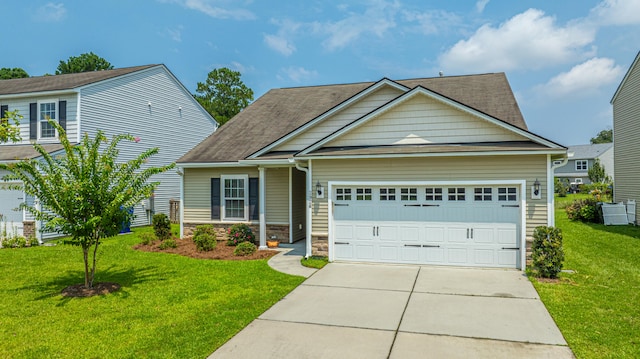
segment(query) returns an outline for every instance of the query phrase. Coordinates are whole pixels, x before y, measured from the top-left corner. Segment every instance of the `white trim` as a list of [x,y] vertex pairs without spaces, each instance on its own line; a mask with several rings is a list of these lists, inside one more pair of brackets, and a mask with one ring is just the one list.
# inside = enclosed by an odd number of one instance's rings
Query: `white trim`
[[281,138],[252,154],[247,158],[256,158],[272,149],[302,133],[316,124],[333,115],[366,96],[379,89],[384,85],[388,85],[405,92],[409,90],[409,88],[394,81],[387,78],[384,78],[374,83],[348,99],[325,112],[312,120],[304,124]]
[[461,156],[465,157],[472,156],[486,156],[509,155],[533,155],[556,154],[563,154],[567,152],[564,150],[545,150],[541,151],[498,151],[476,152],[450,152],[428,153],[395,154],[374,154],[352,155],[344,155],[346,156],[336,155],[327,156],[317,155],[298,156],[295,158],[301,160],[322,159],[351,159],[374,158],[388,158],[411,157],[457,157]]
[[19,98],[28,98],[48,96],[57,96],[61,97],[66,95],[75,94],[79,92],[75,89],[67,89],[65,90],[48,91],[30,92],[11,94],[0,95],[0,99],[5,100]]
[[479,118],[524,137],[536,142],[552,148],[558,149],[559,145],[515,126],[504,122],[439,94],[431,91],[423,87],[417,87],[412,90],[398,97],[392,101],[380,107],[368,114],[329,135],[300,151],[302,155],[307,154],[319,148],[323,145],[357,128],[370,120],[379,116],[419,94],[425,95],[433,99],[455,108],[475,117]]
[[238,163],[250,166],[265,166],[292,167],[293,165],[288,157],[287,159],[263,159],[239,160]]
[[185,174],[183,171],[179,171],[177,172],[180,178],[180,189],[179,187],[180,193],[180,209],[179,213],[180,219],[179,224],[180,222],[180,238],[184,238],[184,178]]
[[306,196],[308,205],[307,208],[307,232],[309,235],[307,236],[306,253],[307,258],[311,256],[312,254],[313,213],[313,200],[312,195],[313,177],[312,160],[308,160],[308,171],[306,181]]
[[[221,217],[220,221],[233,223],[234,222],[247,222],[249,219],[249,203],[248,205],[249,197],[248,188],[249,176],[246,174],[231,174],[227,175],[223,174],[220,177],[220,195],[221,201],[220,205]],[[244,179],[244,218],[226,218],[226,208],[225,185],[225,179]]]
[[49,104],[53,103],[55,106],[55,116],[54,120],[59,124],[60,118],[59,114],[60,112],[59,104],[60,98],[46,98],[42,99],[38,99],[36,102],[37,106],[36,112],[37,122],[37,140],[39,143],[58,142],[59,140],[59,135],[58,130],[54,128],[54,137],[42,137],[42,123],[44,122],[41,117],[41,104]]
[[237,163],[239,162],[208,162],[204,163],[177,163],[177,168],[214,168],[235,167],[256,167],[255,165],[253,166]]
[[[555,187],[554,176],[553,163],[551,159],[551,155],[547,155],[547,226],[555,226],[554,199]],[[559,161],[558,166],[562,165],[562,161]]]
[[292,196],[293,187],[292,180],[292,173],[293,167],[289,167],[288,170],[288,212],[289,224],[288,222],[289,228],[289,243],[293,243],[293,226],[292,211],[293,213],[292,206],[293,205]]
[[265,192],[266,185],[265,184],[266,180],[265,169],[264,167],[259,167],[259,204],[259,222],[260,242],[259,249],[267,249],[266,240],[266,230],[265,207],[265,201],[266,197]]
[[620,91],[621,91],[629,77],[632,72],[632,71],[637,64],[640,63],[640,51],[639,51],[634,59],[634,60],[623,78],[609,103],[613,105]]
[[510,185],[519,186],[520,198],[520,241],[519,245],[520,249],[520,268],[523,272],[526,268],[526,227],[527,229],[526,216],[527,205],[526,198],[526,180],[480,180],[476,181],[470,180],[463,180],[459,181],[328,181],[328,231],[328,239],[329,261],[334,261],[334,255],[335,249],[333,241],[334,230],[333,229],[333,186],[352,186],[356,185],[377,186],[395,186],[408,185],[431,186],[459,186],[490,185],[494,186],[501,185]]
[[82,95],[80,91],[78,91],[76,95],[76,121],[77,125],[76,136],[76,142],[80,142],[82,137],[81,126],[81,101]]
[[[586,159],[576,159],[574,162],[574,170],[577,171],[588,171],[589,167],[589,161]],[[580,164],[586,163],[586,164],[584,169],[580,168],[579,170],[578,166],[578,163],[582,163]],[[582,167],[584,166],[579,166]]]

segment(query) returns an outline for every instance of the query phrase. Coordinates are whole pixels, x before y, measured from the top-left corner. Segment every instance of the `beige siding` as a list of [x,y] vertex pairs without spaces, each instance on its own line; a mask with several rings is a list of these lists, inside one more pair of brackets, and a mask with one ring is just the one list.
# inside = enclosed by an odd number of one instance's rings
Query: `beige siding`
[[184,176],[184,222],[198,223],[199,222],[220,222],[211,220],[211,178],[220,177],[221,175],[242,174],[246,174],[250,177],[258,177],[258,170],[254,167],[243,167],[241,168],[231,167],[229,168],[206,168],[202,169],[186,168]]
[[[614,139],[614,191],[615,201],[626,201],[631,198],[640,201],[640,88],[640,61],[635,61],[635,67],[630,69],[626,80],[620,89],[613,104],[613,111],[614,123],[613,127]],[[638,210],[635,215],[638,216]]]
[[266,178],[265,205],[265,209],[266,223],[275,224],[289,224],[289,168],[267,168],[265,171]]
[[319,123],[290,140],[275,148],[274,151],[297,151],[301,150],[332,133],[358,118],[381,106],[400,95],[401,91],[390,86],[385,86],[367,96],[330,117],[325,119]]
[[[545,183],[547,164],[546,155],[529,156],[491,156],[483,157],[479,156],[436,158],[411,158],[356,160],[316,160],[312,161],[313,177],[312,184],[318,181],[327,188],[328,181],[453,181],[498,180],[527,180],[526,190],[527,206],[526,210],[527,236],[531,236],[534,228],[541,225],[547,225],[547,204],[545,200],[547,191]],[[319,199],[313,198],[312,232],[318,234],[324,234],[328,233],[327,199]],[[542,200],[530,200],[529,190],[536,178],[541,182]]]
[[525,140],[525,138],[503,128],[476,117],[422,94],[417,94],[412,98],[372,119],[353,130],[326,144],[327,147],[376,145],[409,144],[482,142],[505,141],[516,141]]
[[292,169],[292,226],[291,230],[293,239],[294,241],[305,238],[306,233],[306,177],[305,173],[296,169]]

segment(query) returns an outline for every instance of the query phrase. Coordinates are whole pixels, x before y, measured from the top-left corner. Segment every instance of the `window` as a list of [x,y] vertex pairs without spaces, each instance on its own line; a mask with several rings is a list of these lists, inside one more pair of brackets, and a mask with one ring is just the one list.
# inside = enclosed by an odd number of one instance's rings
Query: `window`
[[352,197],[351,195],[352,191],[351,188],[337,188],[336,191],[336,200],[341,201],[350,201]]
[[486,188],[474,188],[474,200],[477,201],[491,201],[492,199],[492,188],[488,187]]
[[442,188],[426,188],[426,198],[424,198],[428,201],[442,201],[443,199],[443,192]]
[[395,201],[396,199],[396,189],[394,188],[380,188],[380,201]]
[[372,200],[372,189],[370,188],[356,188],[356,200],[360,201],[364,200],[368,200],[366,201]]
[[465,188],[448,188],[448,200],[451,201],[465,201]]
[[402,201],[417,201],[417,188],[401,188],[400,191],[401,196],[400,196]]
[[513,187],[499,187],[498,190],[498,201],[517,201],[517,188]]
[[49,101],[43,102],[38,102],[38,108],[39,130],[39,138],[47,139],[48,138],[56,138],[56,131],[54,127],[48,122],[49,119],[53,120],[57,120],[57,101]]
[[222,190],[223,220],[248,220],[247,215],[247,210],[248,180],[247,176],[239,175],[233,175],[231,176],[221,176],[223,189]]
[[586,160],[576,160],[575,163],[575,167],[577,171],[584,171],[588,170],[588,161]]

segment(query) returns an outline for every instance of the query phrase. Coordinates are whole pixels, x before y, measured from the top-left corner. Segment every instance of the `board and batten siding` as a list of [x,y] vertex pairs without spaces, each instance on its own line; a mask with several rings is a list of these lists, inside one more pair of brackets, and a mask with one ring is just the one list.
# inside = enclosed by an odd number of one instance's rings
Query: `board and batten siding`
[[[640,60],[636,59],[616,97],[613,103],[613,126],[614,148],[614,199],[617,202],[633,199],[640,202],[640,76]],[[636,223],[638,220],[638,211],[636,211]]]
[[[445,181],[526,180],[526,189],[520,194],[526,196],[527,205],[525,217],[527,222],[527,236],[530,237],[535,227],[547,224],[546,181],[547,159],[546,155],[480,156],[456,157],[417,158],[369,159],[347,160],[312,160],[312,183],[319,181],[322,186],[328,189],[328,181]],[[323,199],[313,198],[312,223],[312,233],[320,235],[327,235],[328,227],[327,198]],[[537,178],[541,184],[542,200],[531,200],[529,190]]]
[[402,90],[388,86],[384,86],[347,107],[318,123],[309,129],[273,149],[275,151],[297,151],[301,150],[323,138],[364,115],[392,100],[402,94]]
[[[81,111],[80,130],[93,137],[101,129],[109,138],[117,134],[127,133],[140,138],[139,143],[123,141],[120,146],[120,160],[128,161],[147,149],[158,147],[160,152],[151,158],[143,167],[167,165],[174,162],[203,140],[215,130],[216,125],[211,118],[196,102],[188,91],[162,66],[158,66],[105,81],[83,88],[80,97]],[[156,189],[154,196],[154,212],[169,214],[169,200],[180,198],[180,179],[175,169],[152,177],[152,181],[157,181],[161,183]],[[139,206],[135,207],[133,226],[149,224],[150,215]]]
[[423,94],[416,94],[405,102],[397,105],[389,111],[385,112],[326,144],[327,147],[360,146],[403,144],[491,142],[504,141],[521,141],[527,139],[497,125],[490,123]]

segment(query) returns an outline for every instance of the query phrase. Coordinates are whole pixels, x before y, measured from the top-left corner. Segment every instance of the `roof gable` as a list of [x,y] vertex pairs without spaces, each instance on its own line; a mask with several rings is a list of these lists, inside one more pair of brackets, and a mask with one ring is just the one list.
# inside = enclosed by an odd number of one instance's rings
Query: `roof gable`
[[625,75],[623,79],[617,88],[609,104],[613,104],[621,91],[622,91],[627,81],[636,68],[640,63],[640,51],[639,51],[636,56],[633,62]]

